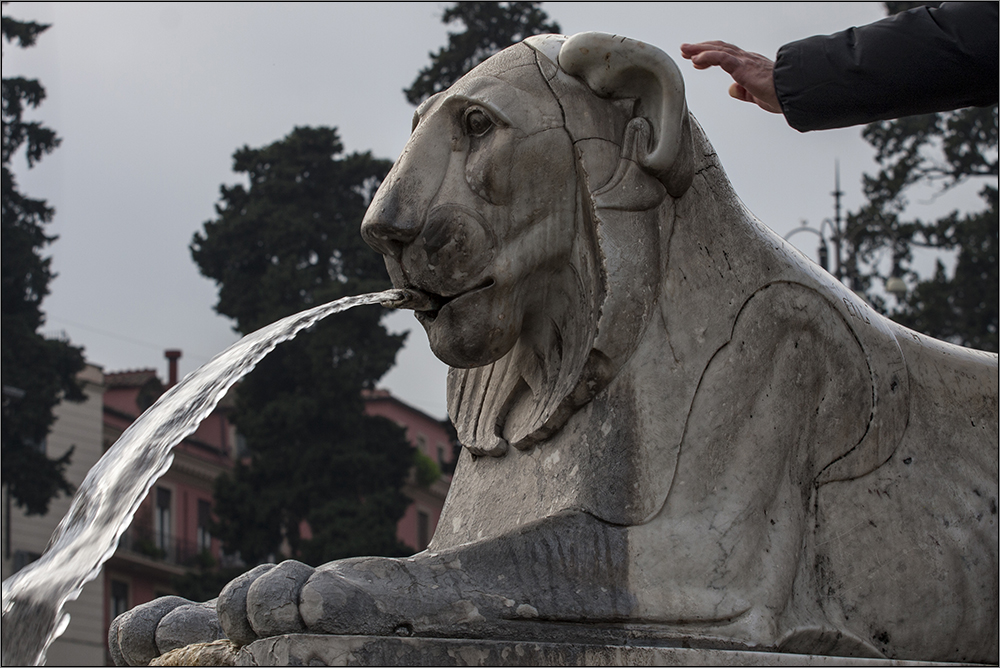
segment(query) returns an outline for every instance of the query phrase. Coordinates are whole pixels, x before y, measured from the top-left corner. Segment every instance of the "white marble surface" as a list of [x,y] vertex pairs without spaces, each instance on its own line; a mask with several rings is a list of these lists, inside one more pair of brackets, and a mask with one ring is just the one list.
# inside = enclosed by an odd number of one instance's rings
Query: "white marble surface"
[[[311,568],[292,562],[242,575],[219,595],[220,625],[239,644],[289,633],[486,637],[524,647],[524,642],[696,644],[707,649],[747,647],[801,655],[996,663],[998,656],[998,357],[927,339],[888,321],[763,225],[741,204],[708,140],[683,103],[683,83],[669,58],[649,45],[606,35],[543,38],[508,48],[420,107],[410,142],[374,198],[361,233],[383,255],[395,286],[422,291],[442,307],[418,314],[436,354],[450,365],[449,410],[465,448],[430,550],[408,559],[358,558]],[[120,626],[135,641],[123,658],[155,652],[127,618]],[[172,639],[182,627],[183,608],[173,614]]]

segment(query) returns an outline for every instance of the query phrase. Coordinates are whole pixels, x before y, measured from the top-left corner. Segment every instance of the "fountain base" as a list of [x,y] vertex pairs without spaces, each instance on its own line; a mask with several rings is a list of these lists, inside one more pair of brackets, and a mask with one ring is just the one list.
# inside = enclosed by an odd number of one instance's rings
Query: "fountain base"
[[853,658],[800,654],[723,649],[523,641],[369,636],[342,636],[295,634],[262,639],[239,650],[235,656],[235,666],[291,666],[295,665],[360,666],[501,666],[556,665],[631,666],[645,665],[732,666],[856,666],[959,665],[882,659]]
[[155,658],[150,662],[149,666],[235,666],[239,650],[228,638],[205,643],[197,643],[175,649]]

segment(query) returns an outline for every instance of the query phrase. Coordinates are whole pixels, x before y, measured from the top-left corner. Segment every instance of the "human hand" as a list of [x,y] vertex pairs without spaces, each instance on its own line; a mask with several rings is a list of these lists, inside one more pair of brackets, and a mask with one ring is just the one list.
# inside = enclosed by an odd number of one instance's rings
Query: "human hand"
[[776,94],[773,72],[775,62],[759,54],[745,51],[736,46],[720,41],[710,41],[693,44],[682,44],[680,48],[683,57],[691,61],[696,69],[706,69],[713,66],[719,66],[733,77],[734,82],[729,89],[729,94],[736,99],[757,104],[760,108],[773,113],[783,113]]

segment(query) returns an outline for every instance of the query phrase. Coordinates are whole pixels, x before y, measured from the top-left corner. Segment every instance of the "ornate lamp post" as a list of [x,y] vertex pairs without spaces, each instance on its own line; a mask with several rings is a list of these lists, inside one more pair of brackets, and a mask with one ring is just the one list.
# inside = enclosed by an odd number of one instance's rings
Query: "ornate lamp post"
[[815,234],[819,237],[819,245],[817,251],[818,263],[824,270],[829,271],[829,250],[827,246],[826,240],[821,230],[809,227],[807,221],[803,220],[800,227],[794,229],[784,237],[786,241],[799,232],[809,232]]
[[[835,200],[835,215],[833,219],[824,219],[818,230],[809,226],[807,222],[803,220],[800,227],[794,229],[785,236],[786,241],[799,232],[807,231],[818,235],[820,239],[820,244],[817,250],[819,264],[825,270],[830,271],[839,280],[843,282],[844,278],[844,264],[842,258],[842,243],[844,236],[843,219],[841,213],[841,199],[844,193],[840,188],[839,167],[839,162],[837,160],[835,170],[835,190],[831,193]],[[829,249],[827,245],[827,237],[832,244],[834,260],[832,271],[829,265]]]

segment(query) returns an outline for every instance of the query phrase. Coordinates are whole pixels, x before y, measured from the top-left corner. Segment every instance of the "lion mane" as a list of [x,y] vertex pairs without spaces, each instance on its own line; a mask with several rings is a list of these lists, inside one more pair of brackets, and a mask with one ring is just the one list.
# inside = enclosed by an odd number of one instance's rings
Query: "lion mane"
[[[653,139],[650,123],[636,115],[639,99],[617,89],[609,99],[598,98],[580,80],[566,73],[558,64],[556,52],[564,43],[564,38],[553,35],[531,38],[516,48],[518,58],[536,63],[564,113],[564,126],[572,141],[577,177],[576,234],[578,241],[572,261],[572,280],[558,287],[564,302],[553,310],[546,346],[529,346],[520,341],[511,352],[490,365],[467,369],[451,368],[448,380],[449,407],[462,444],[475,455],[503,456],[509,444],[523,451],[547,439],[608,384],[633,353],[656,309],[659,290],[662,236],[670,236],[672,211],[661,211],[668,189],[640,166],[641,157]],[[691,129],[685,113],[683,121],[683,168],[691,166]]]

